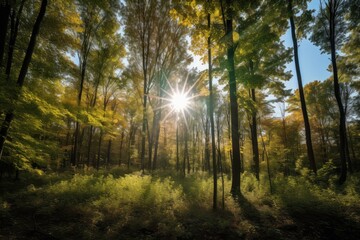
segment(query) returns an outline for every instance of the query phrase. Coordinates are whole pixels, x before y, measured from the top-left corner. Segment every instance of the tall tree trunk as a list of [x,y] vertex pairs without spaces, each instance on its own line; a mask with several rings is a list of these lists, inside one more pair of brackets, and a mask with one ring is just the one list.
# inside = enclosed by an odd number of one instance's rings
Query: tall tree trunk
[[118,166],[120,167],[122,163],[122,157],[123,145],[125,134],[125,129],[123,129],[121,133],[120,142],[119,157]]
[[19,23],[20,25],[20,19],[24,5],[26,0],[22,0],[18,12],[16,13],[15,9],[12,9],[11,16],[11,26],[9,43],[8,52],[7,62],[6,66],[6,70],[5,72],[7,81],[10,81],[11,71],[13,60],[13,54],[15,47],[17,37],[18,33]]
[[130,129],[128,138],[127,155],[127,167],[128,171],[130,169],[131,153],[131,146],[133,131],[133,127],[131,122],[130,124]]
[[331,58],[333,74],[334,82],[334,92],[337,103],[339,110],[340,115],[339,122],[339,133],[340,149],[341,170],[341,174],[339,180],[339,184],[343,184],[346,180],[347,176],[347,166],[348,158],[346,148],[346,141],[347,137],[346,130],[346,116],[342,102],[339,82],[337,65],[336,54],[336,44],[335,40],[336,36],[335,30],[336,26],[336,19],[337,7],[339,3],[337,0],[328,0],[329,14],[329,28],[330,26],[329,32],[331,52]]
[[288,0],[288,11],[290,22],[291,30],[293,45],[294,57],[296,72],[298,83],[298,87],[300,98],[301,106],[304,122],[306,140],[307,152],[308,158],[310,163],[310,167],[315,174],[317,173],[317,169],[314,154],[312,143],[311,132],[309,120],[306,105],[303,87],[299,61],[298,54],[298,44],[296,35],[295,30],[295,24],[294,20],[293,11],[292,0]]
[[182,169],[184,178],[186,175],[186,161],[187,163],[189,153],[188,152],[188,133],[187,126],[185,126],[184,129],[184,134],[183,132],[184,140],[184,149],[183,160],[183,164]]
[[205,163],[204,161],[205,166],[204,167],[206,171],[210,171],[211,170],[210,167],[210,133],[209,119],[206,115],[205,128],[205,145],[204,149]]
[[233,15],[232,10],[233,0],[226,0],[227,5],[226,14],[227,17],[225,23],[226,31],[226,35],[228,39],[227,54],[227,66],[229,77],[230,106],[231,120],[231,128],[232,150],[232,179],[231,192],[235,197],[241,195],[240,184],[240,176],[241,168],[239,138],[239,128],[238,113],[237,92],[235,71],[234,56],[235,52],[235,48],[233,40],[233,26],[232,19]]
[[87,154],[87,165],[90,166],[91,164],[91,159],[90,155],[92,142],[93,134],[93,129],[94,129],[92,125],[91,125],[89,129],[89,137],[88,141]]
[[[37,18],[33,27],[32,32],[28,46],[20,71],[17,82],[17,86],[21,89],[24,83],[25,79],[28,69],[33,53],[36,44],[36,40],[39,33],[41,23],[44,17],[46,10],[48,0],[42,0],[41,6]],[[0,159],[1,161],[5,140],[6,140],[9,128],[14,116],[13,110],[10,110],[6,115],[1,127],[0,132]],[[17,96],[19,95],[15,96],[15,101],[20,96]]]
[[98,145],[98,149],[97,158],[96,165],[96,169],[99,170],[101,157],[101,150],[102,142],[103,132],[101,129],[100,132]]
[[161,128],[160,124],[162,111],[162,107],[161,109],[162,104],[163,90],[165,81],[164,81],[163,77],[161,77],[158,91],[158,94],[160,98],[159,103],[160,108],[155,112],[156,116],[155,132],[154,143],[154,151],[153,164],[152,169],[155,170],[157,166],[158,151],[160,132]]
[[274,193],[273,192],[272,182],[271,178],[271,174],[269,160],[268,152],[267,151],[265,142],[262,134],[262,130],[260,128],[260,134],[263,147],[264,153],[266,157],[266,161],[268,177],[270,190],[270,194]]
[[142,122],[141,141],[141,153],[140,157],[141,161],[141,168],[142,172],[144,172],[145,156],[146,138],[146,134],[147,118],[147,92],[146,94],[147,84],[146,77],[144,77],[144,87],[143,106],[143,118]]
[[179,126],[178,128],[179,123],[177,121],[176,123],[176,171],[179,172],[179,166],[180,168],[179,163],[179,132],[178,130]]
[[[210,122],[212,147],[213,179],[213,210],[217,210],[217,172],[216,151],[215,135],[214,112],[214,98],[212,82],[212,65],[211,44],[211,36],[210,34],[207,40],[208,48],[208,64],[209,86],[209,112]],[[210,13],[208,13],[207,18],[208,23],[208,27],[209,33],[211,30],[211,17]],[[210,3],[210,0],[208,0],[208,3]]]
[[[253,155],[253,160],[255,168],[255,175],[257,180],[259,181],[259,175],[260,171],[259,162],[259,149],[258,145],[257,128],[257,110],[254,108],[252,112],[251,134],[252,147]],[[252,88],[251,91],[251,97],[253,102],[256,103],[256,93],[254,88]]]
[[110,138],[108,141],[107,156],[106,167],[109,167],[111,160],[111,151],[112,141]]
[[222,161],[221,149],[220,124],[220,112],[217,116],[216,124],[217,126],[217,142],[218,144],[217,149],[218,159],[217,157],[218,164],[218,168],[220,172],[221,181],[222,185],[222,208],[224,211],[225,207],[225,194],[224,177],[224,173]]
[[11,8],[9,0],[5,0],[0,3],[0,69],[2,68],[3,64],[4,55],[5,51],[6,39],[10,17]]

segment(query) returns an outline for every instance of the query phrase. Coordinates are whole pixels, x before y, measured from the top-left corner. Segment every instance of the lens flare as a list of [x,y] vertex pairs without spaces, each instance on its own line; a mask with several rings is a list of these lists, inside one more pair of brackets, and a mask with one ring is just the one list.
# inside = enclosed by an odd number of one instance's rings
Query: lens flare
[[187,95],[183,93],[174,93],[171,97],[171,106],[175,112],[178,112],[183,111],[187,109],[189,105],[189,99]]

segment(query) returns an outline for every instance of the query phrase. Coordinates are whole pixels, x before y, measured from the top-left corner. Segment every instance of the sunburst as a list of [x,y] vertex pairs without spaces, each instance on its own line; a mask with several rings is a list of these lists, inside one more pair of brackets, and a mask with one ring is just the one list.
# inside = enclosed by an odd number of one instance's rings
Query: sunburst
[[195,87],[199,80],[195,81],[189,88],[187,85],[189,74],[188,74],[182,87],[180,89],[178,81],[175,87],[170,84],[169,80],[165,77],[167,82],[170,89],[170,91],[163,90],[167,97],[151,96],[151,97],[165,100],[167,103],[158,108],[170,108],[170,110],[165,116],[162,121],[163,122],[171,115],[175,113],[177,117],[176,120],[177,122],[181,115],[185,121],[186,126],[187,124],[187,119],[186,115],[192,115],[190,110],[194,108],[193,107],[194,102],[192,100],[201,94],[195,95],[191,95],[191,90]]

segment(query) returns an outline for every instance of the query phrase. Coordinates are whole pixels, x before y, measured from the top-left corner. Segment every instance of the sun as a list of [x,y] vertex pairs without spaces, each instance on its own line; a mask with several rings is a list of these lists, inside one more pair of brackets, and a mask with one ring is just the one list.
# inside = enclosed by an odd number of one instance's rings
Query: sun
[[187,95],[186,93],[176,92],[175,93],[171,95],[171,105],[172,109],[176,112],[182,112],[188,108],[190,103],[190,99]]
[[185,81],[182,86],[183,87],[179,87],[179,81],[177,81],[175,86],[172,85],[166,76],[165,76],[169,89],[162,89],[163,93],[165,93],[165,96],[159,96],[149,95],[149,97],[160,99],[165,101],[165,103],[155,109],[170,108],[166,115],[160,121],[165,122],[168,117],[174,113],[176,113],[176,122],[182,117],[187,127],[187,116],[190,116],[193,109],[194,105],[193,99],[202,95],[198,94],[193,95],[191,92],[193,88],[194,88],[201,78],[199,78],[190,86],[187,85],[188,78],[189,76],[189,72],[186,78],[185,77]]

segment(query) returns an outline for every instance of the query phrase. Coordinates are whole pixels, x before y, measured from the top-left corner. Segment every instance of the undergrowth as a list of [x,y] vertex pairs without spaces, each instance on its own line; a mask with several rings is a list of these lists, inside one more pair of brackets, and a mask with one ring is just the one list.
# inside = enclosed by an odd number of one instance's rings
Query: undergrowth
[[[86,171],[70,174],[47,174],[41,177],[25,176],[26,182],[10,183],[11,191],[3,191],[0,200],[0,210],[1,218],[0,237],[15,238],[20,235],[29,239],[36,239],[36,232],[57,239],[223,239],[284,239],[299,238],[322,239],[324,229],[334,228],[331,234],[345,239],[347,234],[324,222],[334,219],[344,222],[346,228],[351,226],[351,233],[357,233],[360,220],[359,176],[351,176],[344,186],[338,186],[334,178],[325,174],[320,174],[316,177],[307,175],[292,177],[277,176],[273,181],[274,194],[270,194],[267,176],[262,176],[259,181],[249,172],[242,173],[241,186],[242,196],[236,200],[229,194],[231,182],[226,176],[223,187],[221,180],[218,181],[218,211],[212,211],[212,179],[210,174],[200,172],[184,176],[162,172],[154,172],[150,175],[139,172],[128,174],[126,170],[116,169],[109,172],[98,172]],[[308,227],[306,221],[313,222],[321,230],[302,231]],[[222,190],[224,186],[224,209],[222,209]]]

